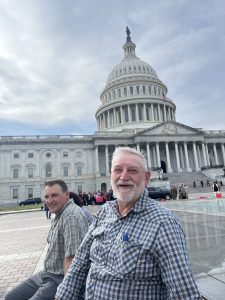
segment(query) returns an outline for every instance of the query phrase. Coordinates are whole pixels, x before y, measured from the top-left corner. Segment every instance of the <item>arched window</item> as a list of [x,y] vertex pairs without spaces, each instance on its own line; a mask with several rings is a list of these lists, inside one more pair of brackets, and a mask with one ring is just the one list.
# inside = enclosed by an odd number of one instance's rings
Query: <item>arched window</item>
[[127,96],[127,89],[128,88],[124,87],[124,95]]
[[134,87],[130,86],[130,94],[133,95],[133,88]]
[[146,93],[145,86],[142,87],[143,91],[143,95],[144,94]]
[[136,91],[138,95],[140,93],[139,86],[136,86]]

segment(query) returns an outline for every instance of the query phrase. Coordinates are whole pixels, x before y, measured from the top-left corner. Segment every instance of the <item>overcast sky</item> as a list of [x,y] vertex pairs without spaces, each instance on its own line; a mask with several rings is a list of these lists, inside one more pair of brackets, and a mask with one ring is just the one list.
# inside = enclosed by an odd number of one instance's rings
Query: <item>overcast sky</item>
[[0,135],[93,134],[96,129],[95,111],[101,105],[100,96],[110,72],[123,58],[122,47],[126,39],[125,26],[130,28],[132,41],[136,43],[136,55],[151,65],[168,88],[167,96],[173,100],[177,106],[176,117],[177,121],[192,127],[215,130],[225,130],[225,97],[223,92],[225,84],[225,0],[206,0],[202,1],[190,0],[82,0],[0,0]]

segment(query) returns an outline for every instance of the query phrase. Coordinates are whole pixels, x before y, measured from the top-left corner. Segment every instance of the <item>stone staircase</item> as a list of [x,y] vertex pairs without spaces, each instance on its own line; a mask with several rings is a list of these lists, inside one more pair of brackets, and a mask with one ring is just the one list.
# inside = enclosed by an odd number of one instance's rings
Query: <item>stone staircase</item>
[[[162,176],[162,180],[164,180],[168,179],[170,182],[171,186],[174,185],[179,186],[182,182],[185,186],[189,186],[188,193],[205,192],[203,193],[211,192],[212,188],[213,180],[205,175],[201,172],[183,172],[181,173],[163,173]],[[196,184],[196,188],[193,187],[193,184],[194,180]],[[202,188],[200,181],[203,181],[204,184]],[[210,185],[211,186],[207,186],[207,180],[209,181]]]

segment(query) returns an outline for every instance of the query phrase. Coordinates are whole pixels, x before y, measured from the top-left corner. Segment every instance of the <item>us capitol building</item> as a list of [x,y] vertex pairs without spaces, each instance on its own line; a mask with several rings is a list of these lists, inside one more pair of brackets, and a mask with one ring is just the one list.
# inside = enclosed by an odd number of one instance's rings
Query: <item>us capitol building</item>
[[107,79],[105,87],[100,96],[101,104],[98,108],[95,115],[97,122],[97,130],[93,135],[45,136],[0,136],[0,203],[9,200],[15,201],[35,197],[41,197],[44,181],[49,178],[61,178],[66,181],[70,190],[76,192],[85,192],[101,190],[108,190],[110,186],[110,171],[112,154],[116,146],[121,145],[135,147],[146,156],[149,168],[155,173],[160,169],[165,173],[195,172],[212,168],[225,168],[225,131],[207,131],[195,128],[176,122],[176,104],[167,96],[168,90],[165,84],[159,79],[155,70],[147,63],[137,57],[135,53],[136,44],[132,42],[128,27],[126,41],[123,47],[124,57],[120,63],[113,68]]

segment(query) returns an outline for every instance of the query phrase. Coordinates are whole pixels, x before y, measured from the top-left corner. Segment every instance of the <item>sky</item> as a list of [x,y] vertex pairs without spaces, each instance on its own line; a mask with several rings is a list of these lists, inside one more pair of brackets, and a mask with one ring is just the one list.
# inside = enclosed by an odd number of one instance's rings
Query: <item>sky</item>
[[136,44],[136,55],[151,65],[156,71],[158,76],[168,88],[167,96],[176,103],[176,121],[186,125],[207,130],[225,130],[225,100],[223,91],[225,84],[225,0],[206,0],[202,1],[190,0],[82,0],[0,0],[0,135],[92,135],[96,130],[95,112],[101,104],[100,95],[105,86],[107,77],[111,71],[123,58],[123,46],[126,40],[126,25],[130,28],[132,41]]

